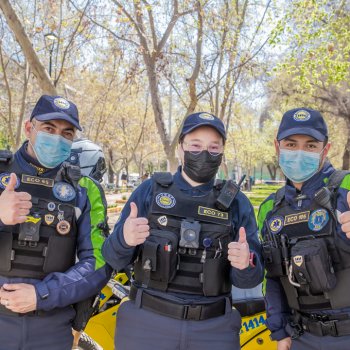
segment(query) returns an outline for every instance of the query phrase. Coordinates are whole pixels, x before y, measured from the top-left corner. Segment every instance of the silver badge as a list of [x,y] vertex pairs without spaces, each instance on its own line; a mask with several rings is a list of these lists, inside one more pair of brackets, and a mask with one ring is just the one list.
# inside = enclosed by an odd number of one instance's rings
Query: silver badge
[[49,211],[54,211],[56,207],[55,203],[53,202],[49,202],[47,207]]
[[158,223],[163,226],[167,226],[168,220],[166,216],[162,216],[158,218]]

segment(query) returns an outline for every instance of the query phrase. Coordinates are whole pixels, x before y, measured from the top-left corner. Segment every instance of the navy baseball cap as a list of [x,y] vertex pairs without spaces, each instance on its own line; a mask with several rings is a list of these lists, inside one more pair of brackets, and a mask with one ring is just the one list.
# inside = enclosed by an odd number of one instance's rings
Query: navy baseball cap
[[325,141],[328,137],[328,129],[324,119],[320,112],[312,109],[306,108],[298,108],[287,111],[283,116],[278,130],[277,136],[277,140],[279,141],[289,136],[298,134],[307,135],[312,137],[319,141]]
[[196,129],[197,128],[203,126],[209,126],[213,128],[218,131],[225,141],[226,139],[226,134],[225,127],[222,121],[218,118],[212,114],[205,112],[200,112],[191,114],[185,119],[180,136],[180,138]]
[[79,119],[78,110],[76,106],[73,102],[69,101],[64,98],[60,96],[56,96],[42,95],[36,104],[32,112],[30,119],[31,120],[34,118],[40,121],[59,120],[64,120],[70,123],[75,127],[80,130],[82,129],[79,123]]

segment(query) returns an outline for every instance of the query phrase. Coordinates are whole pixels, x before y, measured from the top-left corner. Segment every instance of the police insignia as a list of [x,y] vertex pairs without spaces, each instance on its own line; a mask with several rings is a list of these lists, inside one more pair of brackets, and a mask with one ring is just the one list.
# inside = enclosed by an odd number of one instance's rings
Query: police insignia
[[168,220],[166,216],[164,215],[165,216],[160,216],[157,221],[158,221],[159,224],[163,226],[167,226]]
[[48,225],[52,224],[55,218],[54,215],[50,214],[46,214],[44,218],[45,219],[45,223]]
[[[5,189],[9,181],[10,177],[10,173],[3,173],[1,174],[0,175],[0,188]],[[17,189],[19,187],[20,183],[20,181],[18,177],[17,178],[17,183],[16,181],[15,189]]]
[[68,101],[66,99],[59,97],[60,98],[55,98],[54,101],[53,101],[56,106],[62,109],[69,109],[70,105]]
[[303,256],[299,255],[293,257],[293,261],[295,264],[296,265],[299,267],[303,264]]
[[282,216],[278,216],[271,218],[268,223],[271,233],[276,234],[280,232],[283,227],[284,223],[284,220]]
[[70,184],[63,182],[59,182],[55,184],[53,188],[53,193],[56,198],[62,201],[66,202],[70,201],[74,199],[76,195],[76,193],[74,189]]
[[167,209],[171,208],[175,206],[176,202],[175,198],[170,194],[168,193],[161,193],[156,196],[156,202],[158,206],[163,208]]
[[48,210],[50,211],[54,211],[56,207],[56,204],[53,202],[49,202],[47,206]]
[[311,116],[310,117],[310,113],[304,110],[298,110],[298,111],[294,113],[293,118],[296,121],[305,121],[309,120]]
[[313,231],[319,231],[326,226],[326,225],[329,220],[329,216],[328,212],[324,209],[317,209],[311,213],[308,223],[308,227]]
[[63,221],[58,221],[60,222],[56,225],[56,229],[59,234],[64,235],[68,234],[70,230],[70,226],[71,227],[69,222],[65,220],[61,220]]
[[208,113],[201,113],[200,115],[199,113],[199,118],[207,120],[214,120],[214,116]]

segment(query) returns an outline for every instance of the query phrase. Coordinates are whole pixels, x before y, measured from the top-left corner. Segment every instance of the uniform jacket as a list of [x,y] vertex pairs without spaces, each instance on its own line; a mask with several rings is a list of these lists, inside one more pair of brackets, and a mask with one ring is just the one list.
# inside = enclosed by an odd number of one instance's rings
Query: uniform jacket
[[[286,298],[285,293],[279,280],[274,278],[266,278],[266,293],[265,297],[267,313],[267,325],[272,334],[272,339],[279,340],[289,336],[285,330],[289,317],[291,313]],[[315,193],[326,184],[329,177],[335,170],[329,162],[326,162],[321,170],[303,184],[300,192],[288,180],[285,186],[285,199],[289,205],[294,209],[304,210],[308,208]],[[347,194],[350,189],[350,175],[346,175],[341,184],[337,194],[337,209],[340,213],[350,210],[347,201]],[[258,217],[258,225],[262,238],[266,234],[263,227],[265,219],[271,210],[273,209],[275,194],[271,194],[260,206]],[[341,225],[338,221],[336,234],[349,244],[350,242],[341,230]],[[300,202],[295,200],[295,197],[300,194],[307,196]],[[329,310],[330,313],[344,312],[345,311],[350,312],[350,310]]]
[[[117,270],[123,269],[135,259],[137,247],[131,247],[126,244],[123,234],[123,225],[130,212],[130,202],[135,202],[138,208],[138,217],[147,217],[152,198],[152,178],[145,181],[133,192],[121,213],[120,217],[114,228],[113,232],[103,245],[102,252],[108,263]],[[255,267],[251,267],[241,270],[231,267],[231,280],[234,285],[240,288],[251,288],[262,282],[263,272],[263,265],[261,259],[261,247],[258,239],[256,222],[253,208],[247,198],[243,193],[239,192],[231,207],[234,227],[238,228],[242,226],[246,229],[248,243],[251,251],[254,252],[257,258]],[[213,188],[214,180],[199,186],[193,187],[185,181],[181,174],[181,166],[173,177],[174,184],[182,191],[188,195],[188,201],[195,197],[207,194]],[[194,298],[204,299],[207,297],[187,295],[182,294],[179,301]],[[231,241],[239,239],[236,231]],[[167,292],[163,297],[171,298]],[[160,294],[160,292],[155,292],[149,291],[154,294]]]
[[[37,293],[37,310],[50,310],[56,308],[62,308],[85,299],[98,293],[101,288],[105,285],[109,278],[111,273],[111,269],[106,263],[101,253],[101,248],[105,238],[97,224],[105,220],[105,207],[98,188],[92,179],[88,177],[82,177],[79,181],[77,189],[76,202],[76,212],[82,212],[77,221],[77,249],[76,253],[77,259],[77,263],[64,273],[50,273],[42,280],[11,277],[11,278],[0,276],[0,286],[6,283],[26,283],[34,285]],[[47,170],[39,176],[36,163],[26,152],[27,143],[25,143],[14,155],[15,160],[25,174],[50,178],[54,178],[60,167]]]

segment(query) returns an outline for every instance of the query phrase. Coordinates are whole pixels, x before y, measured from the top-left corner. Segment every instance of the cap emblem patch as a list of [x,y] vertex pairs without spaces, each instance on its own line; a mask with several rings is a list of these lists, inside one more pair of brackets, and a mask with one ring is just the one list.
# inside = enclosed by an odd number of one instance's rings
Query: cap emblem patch
[[200,115],[199,113],[199,118],[206,120],[214,120],[214,116],[208,113],[201,113]]
[[294,113],[293,118],[296,121],[305,121],[309,120],[311,116],[310,113],[304,110],[298,110],[298,111]]
[[65,109],[63,110],[69,109],[70,105],[68,101],[66,99],[59,97],[60,98],[55,98],[53,102],[54,102],[55,105],[61,109]]

